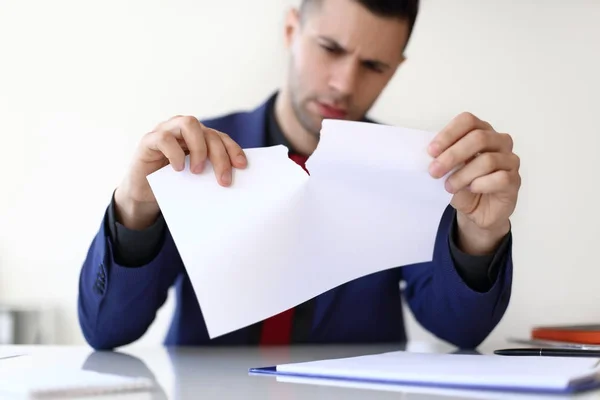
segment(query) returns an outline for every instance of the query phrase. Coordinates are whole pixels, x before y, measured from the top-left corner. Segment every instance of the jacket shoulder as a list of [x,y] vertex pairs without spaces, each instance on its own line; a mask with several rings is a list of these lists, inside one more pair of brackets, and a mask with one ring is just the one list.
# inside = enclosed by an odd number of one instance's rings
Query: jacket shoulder
[[201,123],[207,127],[220,131],[226,131],[240,119],[244,119],[250,113],[247,111],[237,111],[229,113],[213,116],[206,118],[197,118]]
[[239,110],[213,117],[198,120],[208,127],[222,132],[227,134],[243,148],[263,146],[266,114],[267,113],[266,102],[252,110]]

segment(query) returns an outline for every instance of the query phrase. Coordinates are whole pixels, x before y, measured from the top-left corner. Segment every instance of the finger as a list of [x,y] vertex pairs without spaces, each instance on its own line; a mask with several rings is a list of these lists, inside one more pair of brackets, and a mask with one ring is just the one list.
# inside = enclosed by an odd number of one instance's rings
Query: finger
[[455,168],[466,162],[480,153],[487,152],[510,152],[512,148],[512,140],[509,135],[497,133],[498,132],[477,129],[472,131],[441,154],[430,164],[430,172],[433,177],[438,178],[443,176]]
[[158,131],[151,135],[151,140],[149,146],[150,149],[161,152],[169,161],[172,167],[176,171],[182,171],[185,166],[185,154],[174,135],[168,131]]
[[476,157],[454,173],[446,180],[445,184],[446,190],[450,193],[456,193],[468,186],[476,179],[493,173],[500,170],[510,171],[519,169],[520,160],[515,154],[509,153],[510,154],[495,152],[490,153],[484,153]]
[[506,192],[506,193],[513,192],[517,192],[521,183],[521,178],[517,171],[511,170],[513,171],[500,170],[484,176],[477,178],[471,182],[469,189],[470,192],[478,194],[488,194]]
[[184,140],[190,155],[190,170],[194,173],[200,173],[203,171],[208,154],[205,137],[205,128],[196,118],[189,116],[181,116],[170,119],[163,124],[162,128],[173,132],[176,137]]
[[208,157],[213,165],[214,169],[214,172],[218,182],[223,186],[229,186],[232,181],[232,171],[230,159],[224,144],[219,135],[214,130],[206,130],[205,133],[206,142],[208,147]]
[[241,169],[247,167],[247,158],[242,148],[228,135],[222,132],[217,131],[213,130],[221,139],[224,145],[229,157],[232,166]]
[[488,123],[481,120],[471,113],[464,112],[452,119],[449,124],[440,131],[433,139],[429,146],[428,151],[432,157],[437,157],[461,138],[470,132],[477,129],[489,130],[493,130],[492,126]]
[[176,139],[178,143],[183,150],[186,155],[186,156],[190,154],[189,149],[186,143],[183,139]]

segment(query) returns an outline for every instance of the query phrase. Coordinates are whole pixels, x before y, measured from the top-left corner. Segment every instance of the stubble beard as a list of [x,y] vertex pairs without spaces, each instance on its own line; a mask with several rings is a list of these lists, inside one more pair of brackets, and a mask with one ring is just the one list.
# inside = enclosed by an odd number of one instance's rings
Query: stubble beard
[[289,82],[291,106],[295,117],[305,131],[315,138],[320,139],[320,121],[318,124],[319,126],[315,126],[314,120],[311,117],[306,107],[311,100],[310,96],[304,99],[300,98],[300,91],[301,84],[299,83],[299,79],[293,68],[293,59],[289,69],[291,81]]
[[307,131],[310,135],[315,137],[318,139],[320,136],[320,126],[315,126],[314,120],[308,115],[308,111],[306,109],[306,105],[311,101],[308,99],[303,101],[303,100],[298,99],[295,93],[292,93],[292,99],[291,97],[293,111],[296,118],[305,131]]

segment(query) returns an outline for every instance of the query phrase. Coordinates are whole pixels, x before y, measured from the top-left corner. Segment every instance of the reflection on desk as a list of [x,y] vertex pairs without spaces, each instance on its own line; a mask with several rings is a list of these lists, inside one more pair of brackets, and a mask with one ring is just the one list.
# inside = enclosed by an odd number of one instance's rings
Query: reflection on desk
[[91,353],[84,362],[82,369],[101,373],[112,374],[128,377],[144,377],[152,380],[156,385],[156,389],[151,398],[154,399],[169,399],[163,387],[158,383],[156,377],[142,360],[138,358],[128,354],[120,352],[97,351]]
[[[497,393],[383,385],[345,384],[338,382],[313,382],[297,379],[280,379],[273,377],[249,375],[248,369],[253,367],[314,360],[346,357],[402,350],[424,352],[460,353],[464,352],[442,344],[411,343],[407,346],[396,344],[380,346],[306,346],[259,348],[231,347],[209,348],[169,348],[159,347],[147,348],[131,347],[117,351],[93,351],[87,347],[14,346],[18,351],[30,354],[30,364],[49,363],[72,365],[75,359],[80,359],[79,364],[83,369],[126,376],[143,376],[158,382],[159,390],[151,394],[151,399],[201,399],[205,400],[237,398],[246,399],[363,399],[437,399],[441,400],[458,399],[511,398],[528,399],[563,399],[558,396],[523,395],[518,397],[513,393]],[[600,392],[592,392],[567,399],[600,399]],[[507,345],[503,343],[480,352],[490,354],[494,349]],[[9,358],[0,362],[12,362]]]

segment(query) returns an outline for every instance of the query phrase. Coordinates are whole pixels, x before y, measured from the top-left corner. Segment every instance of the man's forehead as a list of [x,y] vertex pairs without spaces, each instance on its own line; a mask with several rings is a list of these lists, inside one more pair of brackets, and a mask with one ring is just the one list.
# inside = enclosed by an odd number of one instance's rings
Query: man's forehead
[[388,18],[375,15],[358,3],[352,0],[323,0],[319,8],[309,19],[308,24],[314,35],[326,37],[333,40],[341,46],[350,51],[359,51],[364,58],[399,58],[408,39],[409,29],[408,21],[392,17]]

